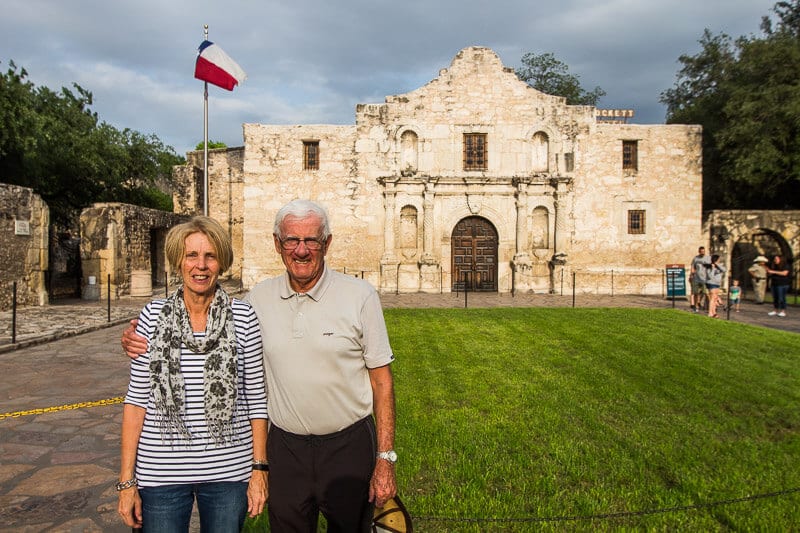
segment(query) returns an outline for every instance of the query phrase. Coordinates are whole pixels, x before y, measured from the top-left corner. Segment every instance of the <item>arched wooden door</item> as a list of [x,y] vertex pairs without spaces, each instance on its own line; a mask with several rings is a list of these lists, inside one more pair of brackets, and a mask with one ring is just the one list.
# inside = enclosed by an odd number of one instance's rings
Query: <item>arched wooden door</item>
[[497,271],[498,239],[497,232],[491,222],[481,217],[473,216],[462,219],[455,227],[451,236],[452,262],[452,291],[470,290],[479,291],[497,291]]

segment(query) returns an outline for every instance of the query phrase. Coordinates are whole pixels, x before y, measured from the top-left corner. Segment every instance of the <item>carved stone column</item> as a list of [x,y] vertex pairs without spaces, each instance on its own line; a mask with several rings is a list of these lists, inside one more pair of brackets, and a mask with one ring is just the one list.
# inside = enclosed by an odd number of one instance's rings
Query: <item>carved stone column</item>
[[425,189],[423,193],[423,253],[420,260],[420,290],[423,292],[439,292],[442,290],[441,286],[441,275],[439,262],[436,258],[434,251],[434,204],[435,194],[434,187],[435,183],[429,180],[425,184]]
[[398,290],[398,266],[399,262],[395,253],[395,217],[396,185],[398,178],[379,178],[379,182],[384,186],[384,209],[385,213],[384,228],[384,251],[381,261],[381,281],[380,285],[383,292],[394,292]]
[[422,262],[427,263],[435,261],[433,252],[434,232],[434,198],[435,194],[433,190],[433,185],[429,182],[425,184],[425,189],[423,193],[423,247]]
[[526,292],[532,289],[532,281],[531,277],[532,269],[532,265],[530,257],[526,249],[526,244],[528,240],[527,227],[527,215],[528,197],[527,188],[530,182],[529,180],[519,179],[515,179],[514,184],[516,185],[515,198],[516,215],[515,248],[515,254],[511,262],[512,272],[512,292]]

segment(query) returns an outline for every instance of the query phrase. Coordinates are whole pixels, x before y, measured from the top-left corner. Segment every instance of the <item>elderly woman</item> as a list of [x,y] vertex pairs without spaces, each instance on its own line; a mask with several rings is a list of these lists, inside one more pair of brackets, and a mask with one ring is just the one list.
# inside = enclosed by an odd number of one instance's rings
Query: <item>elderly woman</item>
[[258,319],[249,304],[229,297],[218,284],[219,275],[229,268],[234,257],[230,240],[223,228],[211,218],[196,217],[169,230],[164,248],[172,271],[179,274],[183,284],[169,298],[152,301],[142,309],[136,331],[148,339],[148,352],[131,361],[130,381],[123,411],[118,511],[126,525],[152,533],[162,531],[188,531],[195,498],[203,531],[239,533],[248,510],[252,517],[262,512],[267,498],[266,428],[267,409],[261,337]]

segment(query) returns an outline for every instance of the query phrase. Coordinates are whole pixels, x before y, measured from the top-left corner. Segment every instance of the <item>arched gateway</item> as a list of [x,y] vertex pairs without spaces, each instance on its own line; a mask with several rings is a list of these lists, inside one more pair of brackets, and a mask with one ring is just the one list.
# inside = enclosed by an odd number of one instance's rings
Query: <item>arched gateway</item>
[[498,233],[490,221],[478,216],[471,216],[461,220],[456,225],[451,235],[452,255],[452,269],[453,277],[452,290],[497,291]]

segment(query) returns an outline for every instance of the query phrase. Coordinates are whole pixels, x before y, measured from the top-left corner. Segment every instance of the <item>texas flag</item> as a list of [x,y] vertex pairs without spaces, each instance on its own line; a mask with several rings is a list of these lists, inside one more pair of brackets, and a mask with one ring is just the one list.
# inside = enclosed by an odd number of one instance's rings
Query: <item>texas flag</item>
[[195,69],[194,77],[213,84],[228,90],[232,91],[234,87],[246,79],[246,72],[218,46],[210,41],[206,40],[199,46]]

